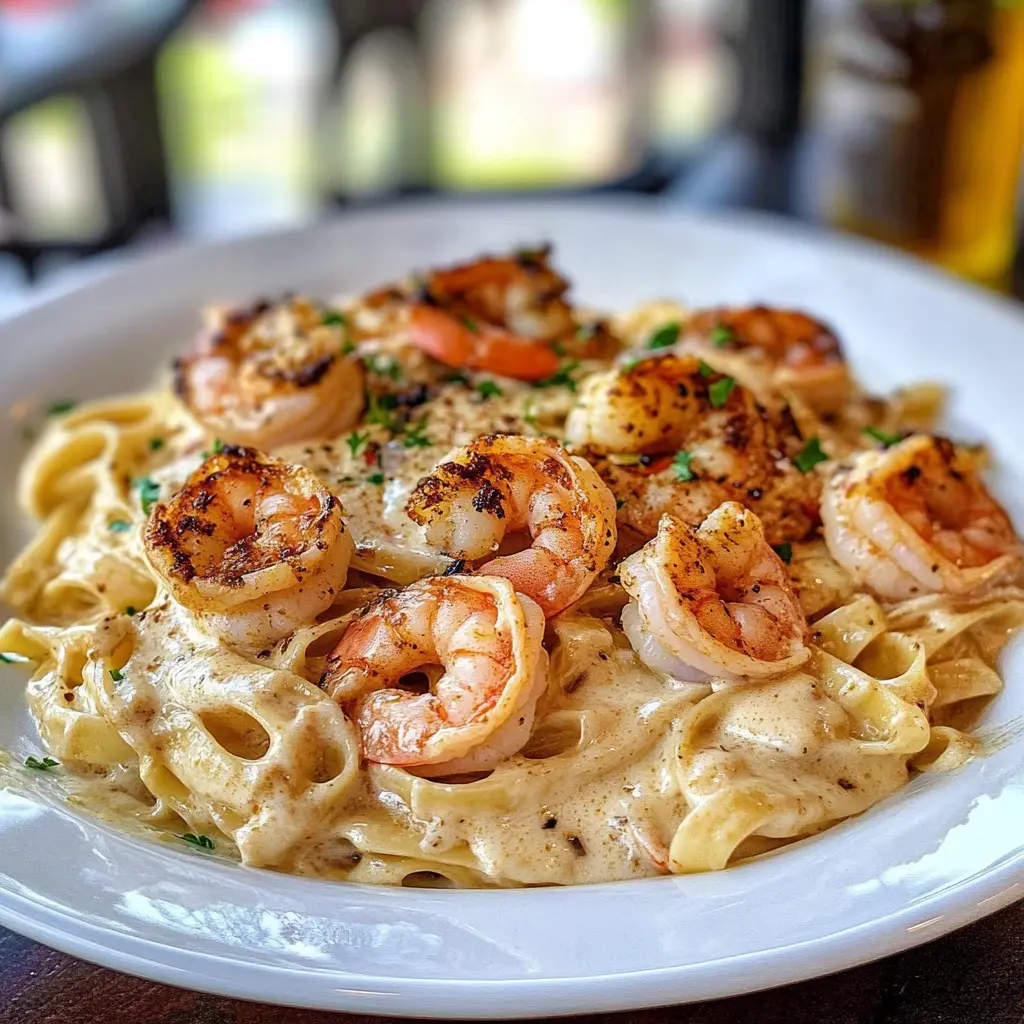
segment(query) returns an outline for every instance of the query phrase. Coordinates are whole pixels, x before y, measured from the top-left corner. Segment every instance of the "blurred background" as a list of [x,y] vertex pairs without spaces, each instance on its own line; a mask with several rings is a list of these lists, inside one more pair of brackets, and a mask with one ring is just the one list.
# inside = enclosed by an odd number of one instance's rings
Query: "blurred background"
[[0,308],[95,254],[129,245],[156,245],[173,237],[212,237],[309,222],[349,204],[390,203],[425,194],[648,193],[683,206],[767,209],[880,239],[994,288],[1020,290],[1020,167],[1024,136],[1024,0],[0,0]]

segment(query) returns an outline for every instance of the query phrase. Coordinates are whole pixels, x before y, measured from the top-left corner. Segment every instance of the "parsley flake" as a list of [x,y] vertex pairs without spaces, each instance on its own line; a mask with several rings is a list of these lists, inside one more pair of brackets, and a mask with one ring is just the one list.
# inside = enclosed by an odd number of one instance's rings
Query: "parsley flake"
[[349,448],[353,458],[357,457],[369,440],[369,433],[361,433],[357,431],[348,435],[345,440]]
[[569,359],[551,376],[533,382],[533,387],[542,388],[557,386],[565,386],[571,391],[575,392],[577,383],[571,375],[581,364],[579,360]]
[[225,446],[223,441],[219,438],[215,438],[212,448],[212,454],[219,454],[223,452]]
[[324,311],[322,319],[322,324],[326,326],[341,326],[343,327],[347,325],[347,318],[340,312],[334,310]]
[[148,515],[153,505],[159,500],[160,492],[160,486],[155,481],[148,477],[144,477],[135,481],[135,486],[138,492],[140,504],[144,515]]
[[875,426],[869,426],[863,429],[862,433],[880,443],[884,448],[888,448],[900,442],[903,438],[898,434],[886,432]]
[[691,467],[691,461],[693,457],[693,453],[686,451],[678,451],[675,456],[672,463],[672,467],[677,479],[683,482],[687,482],[696,478],[696,474]]
[[704,360],[700,360],[698,366],[699,373],[702,377],[709,378],[716,375],[717,372],[708,364]]
[[408,427],[402,441],[404,448],[424,447],[428,447],[433,443],[426,433],[427,417],[424,416],[410,427]]
[[374,373],[396,382],[400,381],[402,377],[402,368],[399,362],[391,356],[377,354],[367,358],[365,362],[369,369]]
[[368,482],[375,485],[382,485],[385,479],[383,473],[378,472],[371,475],[367,478]]
[[198,848],[205,850],[214,850],[214,845],[213,840],[203,834],[187,833],[176,837],[183,841]]
[[137,610],[134,606],[130,605],[125,608],[125,614],[130,617],[136,616]]
[[621,510],[626,505],[626,501],[622,499],[616,499],[616,506],[617,510]]
[[709,385],[708,389],[708,393],[711,405],[715,408],[720,408],[725,405],[729,397],[736,385],[735,379],[727,376]]
[[647,340],[646,347],[653,350],[670,347],[674,345],[678,339],[680,331],[680,324],[677,322],[671,322],[664,325],[652,333]]
[[356,346],[350,339],[346,338],[342,343],[341,352],[342,356],[348,356],[356,350]]
[[460,371],[455,371],[445,378],[446,382],[465,386],[469,385],[470,381],[468,376]]
[[475,386],[478,393],[485,399],[492,397],[502,397],[504,394],[503,390],[492,380],[483,380],[477,382]]
[[378,396],[371,394],[368,397],[368,409],[365,422],[379,425],[393,433],[401,432],[401,426],[391,412],[397,405],[396,396],[387,394]]
[[51,416],[64,415],[75,409],[78,403],[74,400],[61,400],[50,405],[47,411],[47,415]]
[[458,319],[463,326],[472,333],[477,334],[480,332],[479,326],[476,320],[467,315],[461,315]]
[[803,448],[794,458],[794,463],[801,473],[807,473],[817,464],[827,461],[829,457],[821,448],[819,438],[815,436],[808,440]]
[[792,544],[788,542],[776,545],[773,545],[773,549],[783,563],[790,564],[793,556],[793,549]]
[[108,523],[108,530],[115,533],[126,532],[131,529],[131,525],[128,521],[117,519],[119,520],[113,520]]
[[124,679],[124,675],[122,671],[118,669],[112,669],[108,671],[111,678],[114,682],[119,682]]
[[734,337],[734,331],[730,328],[721,324],[717,324],[709,333],[708,337],[710,342],[715,346],[720,348],[725,347],[733,341]]
[[165,444],[165,440],[160,437],[151,437],[148,442],[148,447],[151,452],[156,452],[163,448]]
[[24,763],[27,768],[42,771],[50,771],[61,763],[51,757],[46,757],[39,759],[33,756],[29,756]]
[[533,399],[528,399],[523,408],[522,417],[523,423],[535,430],[539,430],[539,424],[537,418]]

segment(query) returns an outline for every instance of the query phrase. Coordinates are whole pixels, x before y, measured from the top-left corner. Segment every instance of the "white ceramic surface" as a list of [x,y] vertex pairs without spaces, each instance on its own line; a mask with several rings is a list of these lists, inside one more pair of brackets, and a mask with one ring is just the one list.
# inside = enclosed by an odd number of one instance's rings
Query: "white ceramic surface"
[[[992,754],[951,775],[923,777],[863,816],[782,851],[722,873],[560,889],[469,892],[344,886],[246,869],[191,850],[131,839],[32,791],[0,791],[0,922],[45,943],[108,966],[179,985],[268,1001],[393,1015],[506,1017],[639,1007],[739,993],[837,970],[934,938],[1024,896],[1024,657],[1006,658],[1008,687],[988,711],[984,730],[1003,737]],[[0,409],[20,398],[91,397],[141,385],[194,328],[200,303],[298,287],[322,295],[364,288],[407,270],[492,248],[551,238],[583,301],[613,309],[663,294],[701,303],[761,300],[804,307],[834,322],[863,378],[879,389],[924,377],[954,384],[953,429],[992,441],[1001,467],[998,488],[1024,524],[1024,432],[1021,411],[1024,318],[1017,308],[873,248],[806,232],[769,219],[700,220],[639,203],[430,206],[358,215],[316,229],[169,253],[128,264],[84,286],[47,298],[1,327]],[[40,749],[21,699],[23,674],[5,666],[0,681],[0,745],[20,760]],[[2,554],[5,562],[27,533],[12,509],[6,486]],[[0,458],[3,479],[10,481],[25,448],[11,427]]]

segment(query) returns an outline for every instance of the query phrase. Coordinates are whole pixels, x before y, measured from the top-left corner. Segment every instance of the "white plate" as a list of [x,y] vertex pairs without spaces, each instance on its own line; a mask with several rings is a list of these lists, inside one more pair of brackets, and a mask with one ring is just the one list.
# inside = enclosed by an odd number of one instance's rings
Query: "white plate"
[[[170,983],[271,1002],[373,1013],[445,1017],[503,1017],[631,1008],[729,995],[836,971],[933,938],[1024,896],[1024,671],[1020,657],[1008,669],[1008,688],[991,706],[985,727],[1006,732],[996,752],[951,775],[923,777],[864,815],[787,849],[721,873],[590,886],[510,891],[440,891],[333,884],[246,869],[211,857],[133,839],[40,798],[0,790],[0,922],[45,943],[111,967]],[[654,296],[677,296],[696,303],[764,301],[802,306],[835,323],[864,379],[878,389],[926,377],[954,384],[953,426],[992,440],[1003,471],[998,484],[1020,523],[1024,489],[1024,439],[1020,411],[1024,318],[1015,307],[876,249],[799,230],[770,219],[699,220],[640,203],[534,204],[423,206],[353,216],[312,230],[172,252],[132,263],[81,288],[48,298],[1,327],[0,409],[22,397],[98,396],[141,385],[194,328],[200,303],[299,287],[320,295],[364,288],[416,267],[550,237],[583,302],[616,309]],[[22,674],[6,668],[0,689],[0,745],[20,759],[40,749],[23,707]],[[0,473],[10,482],[24,447],[12,431],[4,446]],[[26,533],[8,506],[3,529],[5,561]]]

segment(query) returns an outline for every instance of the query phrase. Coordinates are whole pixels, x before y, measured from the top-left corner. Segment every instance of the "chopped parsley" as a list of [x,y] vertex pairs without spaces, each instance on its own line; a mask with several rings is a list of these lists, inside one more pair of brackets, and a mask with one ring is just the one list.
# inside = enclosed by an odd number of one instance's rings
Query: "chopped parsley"
[[108,523],[108,530],[119,533],[122,532],[126,532],[131,529],[131,525],[128,521],[117,519],[119,520],[113,520]]
[[559,341],[553,341],[550,346],[553,352],[560,357],[563,357],[568,353],[563,343]]
[[717,372],[708,364],[704,360],[700,360],[698,366],[699,373],[702,377],[709,378],[716,375]]
[[356,350],[356,344],[346,337],[342,344],[341,353],[344,356],[348,356]]
[[119,682],[124,679],[124,675],[122,671],[118,669],[112,669],[108,671],[111,678],[114,682]]
[[862,433],[870,437],[882,445],[883,447],[888,448],[900,442],[902,439],[900,435],[886,432],[875,426],[869,426],[863,429]]
[[725,325],[719,324],[714,327],[709,333],[709,341],[717,347],[724,347],[730,344],[734,338],[734,331]]
[[616,506],[617,510],[621,510],[626,505],[626,501],[622,499],[616,499]]
[[77,405],[76,400],[61,400],[50,405],[47,411],[47,415],[54,416],[67,414],[73,410]]
[[343,327],[347,325],[347,319],[344,314],[334,310],[329,310],[324,312],[322,320],[322,324],[326,326],[341,326]]
[[627,374],[631,372],[637,365],[646,359],[646,353],[642,352],[630,354],[626,356],[621,360],[619,368],[620,373]]
[[375,485],[382,485],[385,479],[383,473],[378,472],[371,475],[367,478],[368,482]]
[[502,397],[504,394],[503,390],[493,380],[481,380],[476,383],[475,387],[478,393],[485,399],[493,397]]
[[46,757],[39,759],[33,756],[29,756],[24,763],[27,768],[42,771],[50,771],[61,763],[51,757]]
[[708,390],[709,397],[712,407],[716,408],[720,408],[725,405],[729,397],[736,385],[735,379],[727,376],[709,385]]
[[677,322],[671,322],[664,325],[652,333],[649,337],[646,343],[646,347],[653,350],[670,347],[674,345],[678,339],[680,331],[680,324]]
[[361,433],[357,431],[348,435],[345,440],[349,448],[353,458],[357,457],[369,440],[369,433]]
[[214,442],[212,448],[212,454],[219,454],[223,452],[224,448],[224,442],[219,437],[214,439]]
[[795,457],[793,461],[800,473],[807,473],[817,464],[827,461],[829,457],[821,448],[819,438],[815,436],[808,440],[803,448]]
[[402,377],[402,368],[398,361],[390,356],[377,354],[371,356],[366,359],[366,364],[372,372],[396,382],[400,381]]
[[468,376],[460,371],[455,371],[445,378],[446,382],[465,386],[470,383]]
[[405,448],[424,447],[428,447],[433,443],[426,433],[427,417],[425,416],[406,429],[402,442]]
[[15,663],[26,663],[32,660],[25,656],[14,652],[0,652],[0,663],[10,664]]
[[528,399],[523,408],[522,417],[524,424],[536,430],[539,430],[539,424],[537,418],[533,399]]
[[198,848],[205,850],[214,850],[214,845],[213,840],[203,834],[187,833],[176,837],[183,841]]
[[778,545],[773,545],[773,549],[781,560],[786,564],[790,564],[793,556],[793,548],[791,543],[786,542]]
[[477,334],[480,332],[479,326],[476,320],[467,315],[461,315],[458,319],[463,326],[472,333]]
[[548,377],[534,382],[533,387],[543,388],[557,386],[563,386],[572,391],[576,391],[577,383],[571,375],[580,365],[580,361],[576,359],[567,359],[555,373]]
[[165,440],[160,437],[151,437],[148,442],[148,447],[151,452],[156,452],[163,448],[165,444]]
[[379,425],[393,433],[401,432],[401,425],[392,414],[391,410],[397,406],[396,396],[387,394],[378,396],[369,393],[368,398],[368,410],[366,416],[366,422]]
[[148,477],[144,477],[135,481],[135,486],[138,492],[140,504],[144,515],[148,515],[153,505],[159,500],[160,492],[160,486],[155,481]]
[[691,467],[692,453],[688,451],[678,451],[675,456],[672,463],[672,468],[677,478],[683,482],[688,482],[696,478],[696,474]]
[[136,616],[137,610],[134,606],[130,605],[125,608],[125,614],[130,617]]

